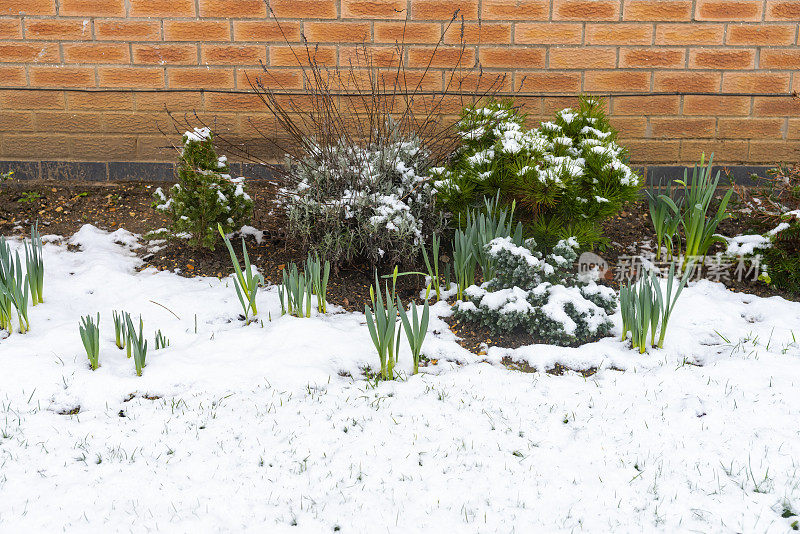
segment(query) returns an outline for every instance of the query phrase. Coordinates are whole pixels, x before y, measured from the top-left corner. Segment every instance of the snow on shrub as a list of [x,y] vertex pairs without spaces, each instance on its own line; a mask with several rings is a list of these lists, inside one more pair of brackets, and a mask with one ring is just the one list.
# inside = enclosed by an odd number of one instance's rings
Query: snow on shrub
[[284,205],[293,237],[300,239],[305,247],[335,264],[363,261],[369,264],[412,264],[432,235],[443,228],[444,222],[434,203],[433,190],[428,180],[429,155],[417,137],[396,138],[374,141],[365,146],[343,141],[322,146],[314,144],[302,159],[289,159],[291,183],[284,191]]
[[509,332],[515,330],[526,330],[539,342],[563,345],[582,344],[609,334],[613,325],[608,317],[616,308],[616,295],[612,289],[598,285],[593,281],[581,282],[571,269],[577,257],[577,240],[573,238],[559,241],[550,254],[544,257],[536,249],[536,242],[529,238],[523,246],[516,246],[510,238],[495,238],[486,245],[486,250],[496,263],[496,277],[480,286],[471,286],[464,292],[468,300],[455,303],[454,312],[455,318],[479,323],[495,332]]
[[519,216],[530,224],[533,235],[543,243],[553,245],[557,240],[574,236],[585,246],[601,239],[598,222],[618,212],[624,202],[636,198],[641,179],[627,164],[627,151],[615,143],[616,133],[607,121],[600,102],[590,99],[581,99],[579,109],[565,109],[557,113],[553,121],[545,122],[535,129],[525,129],[526,116],[513,108],[511,101],[491,102],[483,108],[469,108],[463,111],[458,127],[464,143],[449,166],[435,169],[437,195],[453,214],[462,214],[472,207],[479,206],[483,197],[494,197],[498,190],[504,200],[516,200]]
[[178,176],[179,182],[170,189],[167,196],[160,187],[154,193],[156,200],[155,207],[169,214],[172,219],[172,231],[174,235],[187,235],[190,244],[213,250],[220,236],[217,228],[219,224],[225,233],[231,233],[249,221],[254,204],[245,191],[244,178],[232,178],[225,155],[218,157],[213,144],[213,133],[207,128],[195,128],[182,136],[183,145],[179,163]]

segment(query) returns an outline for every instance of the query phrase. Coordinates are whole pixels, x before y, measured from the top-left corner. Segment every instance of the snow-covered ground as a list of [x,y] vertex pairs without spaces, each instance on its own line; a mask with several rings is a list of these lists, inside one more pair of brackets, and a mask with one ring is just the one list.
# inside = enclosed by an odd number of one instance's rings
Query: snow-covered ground
[[[360,377],[360,367],[378,364],[362,315],[335,310],[327,316],[299,319],[281,316],[274,286],[258,293],[261,322],[244,326],[231,280],[188,278],[149,269],[137,273],[136,238],[122,230],[110,235],[87,225],[68,241],[81,248],[70,253],[65,244],[45,244],[45,303],[31,309],[32,332],[0,340],[0,532],[241,532],[574,532],[788,532],[796,517],[782,518],[786,510],[800,511],[800,304],[730,292],[718,284],[700,281],[685,290],[676,308],[664,350],[638,355],[614,337],[576,349],[539,345],[510,351],[493,348],[477,357],[460,348],[440,317],[449,313],[444,303],[436,306],[423,352],[439,363],[406,380],[375,385]],[[160,327],[172,345],[149,355],[143,377],[135,377],[133,362],[113,345],[112,308],[142,315],[149,340]],[[91,372],[77,331],[80,315],[101,312],[101,368]],[[543,369],[556,362],[576,368],[600,367],[592,377],[510,371],[497,362],[508,354]],[[401,354],[401,370],[411,370],[407,347]],[[80,406],[78,415],[59,415]]]

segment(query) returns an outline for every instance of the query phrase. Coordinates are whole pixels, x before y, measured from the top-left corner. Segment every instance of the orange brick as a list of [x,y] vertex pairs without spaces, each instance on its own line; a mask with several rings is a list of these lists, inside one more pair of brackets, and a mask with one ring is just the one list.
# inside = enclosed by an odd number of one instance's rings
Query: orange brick
[[745,25],[729,25],[727,33],[726,43],[730,45],[792,45],[795,41],[795,36],[796,26],[771,24],[749,24]]
[[231,41],[230,29],[228,22],[202,20],[195,20],[191,21],[163,21],[164,39],[167,41]]
[[732,49],[694,49],[690,50],[689,63],[690,68],[707,69],[722,69],[726,70],[741,69],[753,69],[755,60],[755,51],[746,49]]
[[800,69],[800,49],[796,48],[786,49],[775,49],[765,48],[761,50],[759,65],[760,68],[773,69],[788,69],[795,70]]
[[658,48],[624,48],[620,50],[620,67],[625,68],[680,68],[684,66],[685,62],[685,51],[682,49]]
[[52,15],[56,14],[55,0],[0,0],[0,15]]
[[549,68],[554,69],[571,69],[614,68],[616,65],[616,49],[612,48],[592,48],[588,54],[586,49],[582,47],[560,48],[553,47],[549,49]]
[[[280,68],[282,69],[269,69],[265,71],[262,69],[238,69],[236,85],[238,89],[252,89],[251,83],[258,86],[259,81],[264,88],[289,90],[303,88],[303,76],[300,70]],[[209,109],[209,103],[208,96],[206,96],[206,108]]]
[[162,65],[171,64],[197,64],[198,60],[197,49],[196,45],[178,45],[172,44],[146,45],[134,44],[132,46],[134,63],[145,64],[158,64]]
[[266,3],[262,0],[199,0],[199,16],[213,18],[228,18],[233,19],[237,18],[264,17],[267,15]]
[[677,161],[679,157],[680,143],[677,141],[665,141],[661,140],[655,141],[650,140],[632,139],[620,139],[619,143],[629,149],[630,158],[632,163],[673,163]]
[[30,82],[31,86],[50,87],[95,87],[95,78],[94,69],[90,67],[37,66],[31,66],[29,69]]
[[48,134],[36,133],[27,135],[15,135],[5,134],[0,145],[0,152],[4,157],[15,158],[23,158],[40,159],[44,153],[49,158],[65,158],[69,157],[68,135]]
[[688,0],[676,1],[632,0],[626,0],[623,11],[623,20],[638,21],[689,21],[692,17],[692,2]]
[[367,48],[363,46],[339,46],[339,66],[351,66],[361,68],[372,66],[382,67],[391,66],[396,67],[400,59],[400,54],[397,48],[393,46],[389,46],[377,47],[371,46]]
[[800,139],[800,119],[788,119],[787,139]]
[[496,24],[492,23],[480,24],[469,23],[463,25],[459,24],[455,24],[446,29],[444,36],[444,42],[448,44],[507,44],[511,42],[511,24]]
[[259,96],[254,94],[236,94],[210,93],[206,96],[205,109],[208,111],[231,111],[235,112],[248,111],[264,111],[265,105]]
[[620,1],[603,0],[553,0],[553,20],[570,20],[583,21],[618,20]]
[[481,13],[484,20],[518,20],[522,21],[533,20],[548,20],[549,14],[550,2],[546,0],[483,0]]
[[724,28],[722,24],[657,24],[655,44],[660,45],[705,45],[722,44],[723,40]]
[[711,141],[705,140],[685,140],[681,141],[680,159],[677,161],[693,164],[700,160],[704,153],[707,158],[710,154],[714,154],[714,162],[718,164],[729,164],[746,163],[748,160],[748,155],[749,143],[745,140],[735,140],[715,139]]
[[374,22],[374,42],[379,43],[405,43],[436,44],[441,38],[441,25],[437,23],[397,22]]
[[753,114],[756,116],[800,116],[800,97],[787,97],[774,98],[768,97],[754,97]]
[[261,45],[203,45],[201,49],[201,63],[215,65],[256,65],[267,62],[266,46]]
[[234,88],[234,77],[232,69],[189,68],[170,68],[167,75],[168,83],[170,88],[185,88],[192,87],[215,88]]
[[22,86],[26,85],[25,70],[23,66],[0,66],[0,85],[11,86]]
[[653,90],[657,92],[704,92],[713,93],[719,91],[722,77],[720,73],[693,72],[671,71],[656,71],[654,74],[654,86]]
[[784,119],[758,119],[720,118],[718,124],[718,136],[722,138],[749,139],[783,138],[783,133]]
[[63,44],[64,63],[130,63],[129,48],[127,44],[107,43],[82,43],[78,44]]
[[576,73],[562,72],[537,72],[533,73],[527,73],[517,76],[515,81],[516,91],[533,92],[533,93],[544,92],[562,93],[565,92],[576,92],[580,90],[581,79],[580,74]]
[[159,68],[135,67],[98,67],[98,75],[100,86],[105,87],[157,88],[164,86],[164,81],[163,70]]
[[411,0],[411,10],[412,18],[416,20],[440,20],[444,21],[465,19],[466,20],[476,20],[478,17],[478,0]]
[[465,67],[470,67],[475,65],[475,50],[470,48],[464,49],[460,47],[449,47],[427,48],[419,47],[408,50],[408,66],[413,68],[418,67],[424,68],[431,67],[441,67],[450,68],[458,66]]
[[45,43],[5,42],[0,43],[0,62],[7,63],[60,63],[60,56],[57,44]]
[[129,16],[133,17],[196,17],[194,0],[129,0],[130,4]]
[[163,93],[138,93],[134,94],[135,109],[138,111],[162,111],[166,109],[172,111],[194,111],[202,108],[203,96],[198,93],[167,92]]
[[604,44],[609,45],[613,44],[630,45],[649,45],[652,41],[652,24],[646,24],[619,23],[615,24],[586,24],[586,44]]
[[17,132],[32,131],[34,130],[33,121],[33,114],[30,112],[12,112],[2,111],[0,114],[0,131],[10,131]]
[[370,27],[369,23],[328,22],[305,22],[303,32],[310,43],[324,42],[329,43],[354,42],[364,42],[370,40]]
[[39,111],[34,114],[34,118],[37,130],[44,132],[94,132],[100,130],[101,126],[101,114],[95,113],[54,111]]
[[151,133],[159,131],[169,132],[173,129],[173,125],[172,121],[166,113],[149,113],[137,112],[133,113],[115,112],[102,114],[101,124],[98,128],[105,132],[122,133]]
[[0,38],[5,39],[17,39],[22,37],[21,24],[21,19],[0,19]]
[[666,115],[675,115],[679,114],[680,108],[680,96],[617,96],[612,98],[612,111],[613,115],[626,115],[643,116]]
[[136,158],[136,136],[106,135],[101,136],[91,135],[72,135],[69,137],[70,157],[74,159],[83,160],[129,161]]
[[443,85],[441,73],[432,71],[425,72],[417,71],[407,71],[404,73],[398,73],[390,70],[388,71],[382,71],[378,73],[379,82],[382,87],[386,87],[390,92],[396,89],[400,91],[407,90],[411,91],[416,90],[441,90]]
[[789,87],[789,75],[788,73],[742,72],[725,72],[723,78],[722,91],[729,93],[784,93],[788,91]]
[[565,23],[517,23],[515,29],[515,35],[514,39],[515,43],[524,44],[581,44],[583,30],[581,24]]
[[233,27],[234,41],[281,42],[296,42],[301,40],[302,25],[296,22],[280,21],[280,23],[268,21],[233,21]]
[[[485,93],[490,94],[495,91],[508,92],[513,91],[512,76],[509,72],[490,72],[486,71],[478,72],[471,72],[455,71],[452,77],[448,74],[445,81],[444,90],[462,91],[472,93],[477,97]],[[458,114],[464,106],[464,99],[460,95],[457,100],[461,101],[461,106],[453,105],[445,110],[443,105],[443,112],[449,112],[454,114]],[[520,105],[520,99],[515,99],[515,105]]]
[[328,19],[332,19],[337,18],[336,0],[270,0],[269,7],[276,18],[288,18],[303,19],[307,18]]
[[526,69],[540,69],[545,67],[545,58],[546,54],[544,48],[527,48],[519,49],[482,47],[479,51],[479,58],[481,65],[485,68],[503,68]]
[[686,115],[703,115],[712,116],[749,115],[751,104],[751,97],[747,96],[719,96],[717,95],[709,96],[688,95],[684,97],[683,112]]
[[763,141],[751,140],[749,146],[748,163],[762,163],[774,165],[776,161],[797,161],[800,157],[800,149],[796,142],[778,141]]
[[128,92],[104,92],[92,92],[88,93],[74,92],[67,93],[67,107],[71,110],[90,110],[94,111],[113,110],[129,110],[133,109],[133,95]]
[[612,127],[618,131],[621,136],[628,137],[637,137],[642,138],[646,136],[647,132],[647,119],[643,117],[634,118],[628,117],[610,117],[609,120]]
[[631,71],[616,70],[612,71],[589,71],[585,72],[584,83],[584,91],[603,91],[616,92],[639,91],[648,91],[650,88],[650,77],[649,73],[637,71]]
[[576,108],[580,102],[579,98],[575,97],[545,97],[543,100],[543,108],[542,112],[545,116],[544,120],[551,120],[553,114],[567,108]]
[[715,132],[715,125],[716,119],[712,118],[662,118],[651,118],[650,122],[652,133],[652,137],[659,138],[668,138],[672,139],[681,138],[713,137]]
[[0,109],[65,109],[65,104],[64,93],[61,91],[24,91],[4,90],[0,92]]
[[341,14],[342,18],[358,18],[369,19],[373,18],[382,19],[402,19],[406,18],[406,10],[407,4],[406,0],[341,0]]
[[25,35],[27,39],[68,40],[74,40],[91,39],[91,25],[88,20],[84,21],[80,20],[35,19],[34,19],[26,19],[24,23],[25,25]]
[[335,47],[315,47],[312,45],[306,48],[301,45],[295,46],[273,46],[269,48],[270,66],[283,66],[296,67],[302,65],[308,65],[311,59],[321,65],[332,66],[336,65],[336,58],[337,56]]
[[767,5],[766,20],[781,20],[800,21],[800,2],[793,0],[767,0]]
[[760,0],[749,0],[745,1],[737,0],[697,0],[695,12],[695,20],[739,21],[760,21],[762,17],[762,10],[763,2]]
[[112,20],[95,20],[95,35],[98,40],[133,41],[145,41],[160,40],[161,32],[160,22],[154,21]]
[[60,0],[59,5],[59,15],[66,16],[107,16],[111,17],[118,16],[125,16],[125,11],[124,0]]

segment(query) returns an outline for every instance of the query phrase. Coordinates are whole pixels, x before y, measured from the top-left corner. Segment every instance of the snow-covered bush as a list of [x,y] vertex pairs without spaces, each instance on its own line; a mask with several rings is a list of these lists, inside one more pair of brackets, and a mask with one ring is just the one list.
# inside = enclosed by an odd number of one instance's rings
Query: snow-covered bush
[[189,234],[189,244],[213,250],[219,238],[218,224],[226,234],[233,232],[249,221],[254,204],[245,191],[244,178],[232,178],[225,155],[218,157],[213,144],[213,133],[207,128],[195,128],[183,134],[183,142],[178,171],[179,182],[170,189],[167,196],[160,187],[155,192],[155,208],[168,213],[172,219],[172,230],[174,234]]
[[510,238],[496,238],[486,245],[487,253],[494,259],[496,266],[496,277],[480,286],[470,286],[465,292],[468,301],[459,301],[454,307],[455,318],[479,323],[495,332],[509,332],[515,330],[526,330],[539,342],[563,345],[581,344],[609,334],[613,325],[608,317],[616,308],[616,295],[612,289],[598,285],[594,281],[582,282],[572,270],[577,254],[578,242],[573,238],[560,241],[545,258],[536,249],[536,242],[529,238],[523,246],[516,246]]
[[618,212],[624,202],[636,198],[641,179],[627,164],[627,151],[616,143],[616,133],[607,121],[601,102],[583,98],[578,109],[565,109],[557,113],[553,121],[545,122],[535,129],[525,129],[526,116],[515,109],[510,101],[492,102],[481,108],[468,108],[462,112],[459,129],[464,142],[449,166],[435,169],[437,196],[453,214],[462,214],[472,207],[479,206],[484,197],[494,197],[498,190],[505,201],[516,200],[519,217],[528,223],[530,232],[542,243],[552,245],[559,239],[576,236],[581,245],[588,245],[601,239],[599,222]]
[[302,241],[304,247],[336,264],[364,261],[371,266],[380,263],[409,265],[419,257],[422,248],[432,235],[443,228],[444,222],[434,203],[433,190],[427,179],[429,156],[418,138],[393,136],[383,141],[368,143],[364,146],[342,140],[322,146],[313,144],[301,160],[289,158],[290,179],[283,196],[292,236]]

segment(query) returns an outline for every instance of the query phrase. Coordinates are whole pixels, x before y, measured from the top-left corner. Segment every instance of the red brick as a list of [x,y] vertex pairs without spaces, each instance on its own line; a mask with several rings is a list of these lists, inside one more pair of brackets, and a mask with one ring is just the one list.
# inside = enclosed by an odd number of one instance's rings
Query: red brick
[[66,16],[107,16],[111,17],[118,16],[125,16],[125,11],[124,0],[60,0],[59,5],[59,15]]
[[497,24],[493,23],[479,24],[469,23],[462,25],[452,25],[445,31],[444,38],[444,42],[448,44],[507,44],[511,42],[511,24]]
[[652,133],[652,137],[657,138],[671,138],[669,139],[684,138],[713,137],[715,132],[715,125],[716,119],[712,118],[651,118],[650,122]]
[[133,17],[196,17],[194,0],[129,0],[130,4],[129,16]]
[[0,38],[5,39],[17,39],[22,37],[21,23],[21,19],[0,19]]
[[238,18],[265,17],[267,14],[266,3],[262,0],[199,0],[199,16],[210,18],[228,18],[233,19]]
[[659,115],[677,115],[680,111],[680,96],[617,96],[612,98],[612,115],[619,115],[650,116]]
[[234,88],[234,77],[232,69],[189,68],[169,68],[167,76],[169,88]]
[[517,23],[515,29],[515,35],[514,39],[515,43],[524,44],[581,44],[582,36],[583,29],[581,24],[565,23]]
[[64,93],[61,91],[25,91],[3,90],[0,93],[0,109],[64,109],[65,105]]
[[428,48],[419,47],[408,50],[408,66],[413,68],[442,67],[450,68],[458,66],[465,67],[472,67],[475,63],[475,53],[474,49],[468,48],[464,49],[460,47],[448,47]]
[[133,95],[129,92],[104,92],[91,92],[87,93],[75,92],[71,92],[67,93],[68,110],[90,110],[94,111],[115,110],[133,110]]
[[148,45],[144,44],[132,44],[133,56],[133,62],[141,64],[158,64],[162,65],[173,64],[197,64],[198,60],[197,49],[196,45],[190,44],[183,45],[169,44]]
[[656,92],[708,92],[710,93],[719,92],[722,75],[718,73],[695,72],[677,71],[656,71],[654,74],[654,85],[653,90]]
[[68,20],[46,19],[26,19],[24,23],[25,25],[25,39],[71,40],[76,40],[91,39],[91,23],[87,20]]
[[723,78],[722,91],[728,93],[786,93],[789,88],[789,74],[757,72],[725,72]]
[[545,68],[545,48],[531,48],[527,47],[523,49],[482,47],[479,51],[479,59],[482,67],[487,68],[537,69]]
[[0,0],[0,15],[52,15],[56,14],[55,0]]
[[413,20],[438,20],[447,21],[456,19],[475,20],[478,18],[478,0],[411,0],[411,12]]
[[374,22],[374,42],[379,43],[405,43],[436,44],[441,38],[441,25],[437,23],[393,22]]
[[619,17],[619,0],[553,0],[553,20],[566,20],[587,21],[594,20],[598,21],[603,20],[617,20]]
[[328,19],[333,19],[337,17],[336,0],[270,0],[269,5],[275,17],[280,18],[290,18],[303,19],[307,18]]
[[98,71],[99,83],[101,87],[107,87],[156,88],[164,86],[163,69],[157,68],[135,67],[98,67]]
[[783,0],[767,0],[767,5],[766,20],[781,20],[800,21],[800,3],[796,0],[791,0],[787,1]]
[[724,28],[722,24],[657,24],[655,45],[705,45],[722,44],[723,40]]
[[354,42],[364,42],[370,40],[370,27],[369,23],[354,22],[355,23],[341,22],[305,22],[303,32],[310,43],[324,42],[329,43]]
[[761,50],[759,64],[760,68],[769,69],[779,69],[796,70],[800,69],[800,49],[796,48],[788,49],[775,49],[765,48]]
[[549,49],[549,68],[554,69],[592,69],[615,68],[617,56],[615,48],[604,48],[598,47],[592,48],[589,54],[585,48],[581,47],[559,48],[553,47]]
[[763,2],[760,0],[749,0],[745,1],[737,0],[697,0],[695,12],[695,20],[739,21],[760,21],[762,17],[762,10]]
[[31,66],[29,69],[30,82],[31,86],[54,87],[95,87],[95,78],[94,69],[90,67],[36,66]]
[[281,42],[296,42],[301,40],[302,25],[296,22],[282,21],[278,22],[264,21],[233,21],[233,29],[234,41]]
[[523,92],[551,92],[555,93],[572,92],[576,92],[580,90],[581,78],[579,73],[561,72],[535,72],[520,75],[518,74],[515,81],[516,91]]
[[406,19],[407,0],[341,0],[341,14],[342,18],[385,19]]
[[0,42],[0,62],[7,63],[60,63],[60,56],[57,44],[51,43]]
[[783,131],[784,119],[742,119],[720,118],[718,124],[718,137],[725,138],[746,139],[758,139],[779,138],[783,138]]
[[191,21],[164,21],[163,25],[164,33],[164,39],[167,41],[230,41],[231,37],[228,22],[200,20],[195,20]]
[[638,21],[689,21],[692,17],[692,2],[689,0],[675,1],[633,0],[626,0],[623,11],[623,20]]
[[800,115],[800,98],[787,96],[778,98],[762,97],[754,97],[753,114],[755,116],[796,116]]
[[548,20],[549,16],[550,2],[546,0],[483,0],[481,13],[484,20],[518,20],[522,21],[533,20]]
[[309,58],[311,58],[317,63],[321,65],[332,66],[336,65],[336,58],[337,56],[335,47],[315,47],[311,44],[307,49],[301,45],[295,46],[273,46],[269,48],[270,66],[284,66],[295,67],[309,64]]
[[755,51],[748,49],[740,49],[731,48],[727,49],[693,49],[690,51],[689,64],[689,68],[730,70],[739,69],[753,69],[755,61]]
[[648,91],[650,88],[650,77],[649,73],[637,71],[631,71],[615,70],[613,71],[586,71],[584,77],[584,91],[601,91],[616,92],[639,91]]
[[34,114],[36,127],[38,131],[45,132],[94,132],[100,130],[101,126],[101,114],[96,113],[53,111],[39,111]]
[[[264,88],[290,90],[303,88],[303,76],[300,70],[280,68],[282,69],[269,69],[265,71],[262,69],[238,69],[236,85],[238,89],[251,89],[251,82],[257,85],[259,81]],[[209,96],[206,96],[206,108],[209,109]]]
[[715,95],[711,96],[689,95],[684,96],[683,111],[684,115],[730,116],[735,115],[746,116],[750,114],[751,97],[747,96],[721,96]]
[[130,63],[129,51],[128,44],[107,43],[82,43],[78,44],[63,44],[64,63]]
[[25,70],[23,66],[0,66],[0,85],[9,86],[22,86],[26,85]]
[[624,48],[620,50],[620,67],[625,68],[680,68],[684,66],[685,62],[685,51],[682,49],[658,48]]
[[147,41],[160,40],[161,32],[160,23],[156,21],[111,20],[95,20],[95,35],[98,40],[131,41]]
[[267,61],[266,47],[263,45],[203,45],[201,49],[201,62],[204,66],[208,64],[215,65],[258,65]]
[[727,31],[726,44],[733,45],[791,45],[795,43],[795,38],[796,26],[771,24],[749,24],[745,25],[729,25]]
[[586,24],[586,44],[604,44],[609,45],[613,44],[626,45],[649,45],[652,41],[652,24],[647,24],[618,23],[614,24]]

